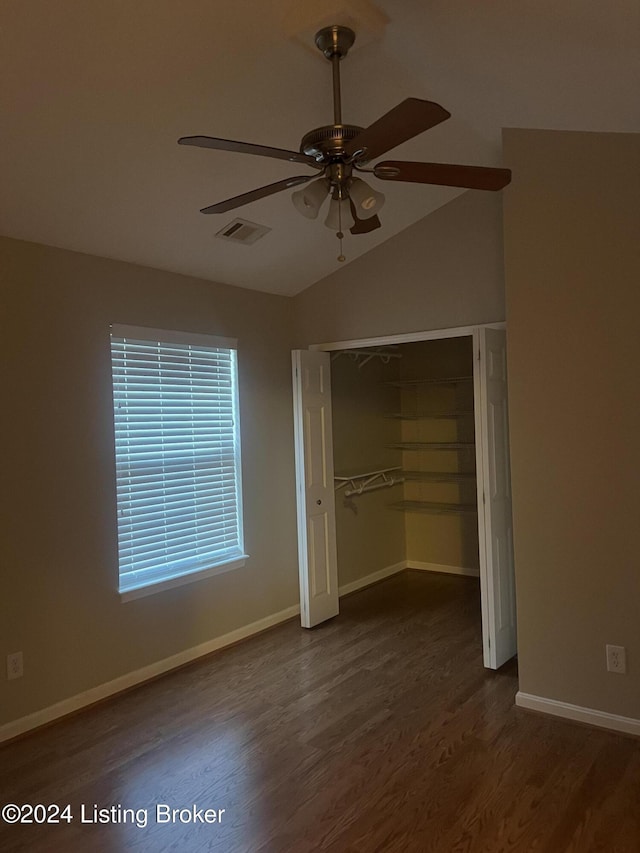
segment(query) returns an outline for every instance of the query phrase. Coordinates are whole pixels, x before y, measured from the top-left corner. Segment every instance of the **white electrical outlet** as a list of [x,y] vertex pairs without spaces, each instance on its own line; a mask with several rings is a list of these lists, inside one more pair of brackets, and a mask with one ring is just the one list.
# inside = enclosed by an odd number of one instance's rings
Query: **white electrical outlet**
[[23,655],[22,651],[20,651],[7,655],[7,679],[10,680],[21,678],[23,675]]
[[626,673],[626,649],[622,646],[608,645],[607,643],[606,648],[607,671],[614,672],[620,674]]

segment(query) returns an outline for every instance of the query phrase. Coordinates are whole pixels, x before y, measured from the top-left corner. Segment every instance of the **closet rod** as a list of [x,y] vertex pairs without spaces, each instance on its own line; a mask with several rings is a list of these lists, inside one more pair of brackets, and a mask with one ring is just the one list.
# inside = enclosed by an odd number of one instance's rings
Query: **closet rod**
[[380,358],[384,364],[388,364],[391,358],[399,358],[403,357],[400,353],[376,350],[364,350],[346,349],[333,352],[331,358],[334,360],[341,355],[347,355],[358,364],[358,368],[361,368],[372,359],[376,357]]
[[363,494],[363,493],[393,486],[404,482],[404,478],[392,478],[382,482],[364,486],[353,489],[347,489],[344,493],[346,497]]
[[349,476],[335,476],[334,480],[337,484],[335,487],[335,492],[346,487],[345,496],[350,496],[385,487],[389,487],[401,482],[403,482],[404,478],[391,476],[393,472],[402,471],[401,466],[379,470],[366,472]]

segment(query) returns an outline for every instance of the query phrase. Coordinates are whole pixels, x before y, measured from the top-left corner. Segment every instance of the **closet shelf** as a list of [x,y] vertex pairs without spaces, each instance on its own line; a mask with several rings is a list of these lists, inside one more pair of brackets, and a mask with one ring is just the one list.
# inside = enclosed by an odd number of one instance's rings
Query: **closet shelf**
[[476,483],[476,474],[467,472],[441,472],[414,470],[406,470],[401,473],[405,480],[437,483],[444,482],[467,483]]
[[472,381],[474,376],[461,376],[459,377],[453,377],[434,379],[417,379],[395,380],[391,380],[385,383],[385,384],[397,387],[408,387],[422,385],[451,384],[455,384]]
[[456,419],[465,416],[470,416],[474,414],[473,409],[467,410],[441,410],[425,411],[413,413],[398,412],[385,415],[387,418],[403,420],[444,419]]
[[405,500],[390,504],[390,508],[406,512],[410,512],[436,514],[451,514],[456,515],[473,513],[477,512],[477,506],[474,504],[459,504],[428,501],[419,501]]
[[387,448],[411,451],[428,450],[471,450],[475,448],[474,443],[470,442],[401,442],[386,445]]

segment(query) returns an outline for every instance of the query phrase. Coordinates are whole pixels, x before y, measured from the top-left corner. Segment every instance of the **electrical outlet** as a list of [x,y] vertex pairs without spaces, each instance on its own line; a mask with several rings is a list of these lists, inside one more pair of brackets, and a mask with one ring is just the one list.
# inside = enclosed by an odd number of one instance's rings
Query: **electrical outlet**
[[607,671],[614,672],[620,674],[626,673],[626,651],[625,647],[606,644],[606,649]]
[[7,679],[10,680],[21,678],[23,675],[23,655],[22,651],[20,651],[7,655]]

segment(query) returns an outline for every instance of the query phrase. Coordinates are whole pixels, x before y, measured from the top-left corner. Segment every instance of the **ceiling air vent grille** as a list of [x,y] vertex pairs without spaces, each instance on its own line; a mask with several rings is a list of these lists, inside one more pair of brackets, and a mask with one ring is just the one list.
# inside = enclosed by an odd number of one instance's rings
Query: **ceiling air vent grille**
[[272,229],[247,220],[236,218],[214,235],[218,238],[236,243],[247,245],[251,245],[264,236]]

